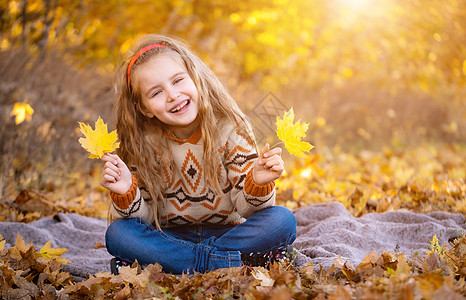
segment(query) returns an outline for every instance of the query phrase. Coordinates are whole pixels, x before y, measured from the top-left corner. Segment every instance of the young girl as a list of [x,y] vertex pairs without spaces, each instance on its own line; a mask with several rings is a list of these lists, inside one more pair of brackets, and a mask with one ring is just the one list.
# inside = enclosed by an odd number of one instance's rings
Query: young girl
[[101,184],[109,190],[113,202],[110,209],[111,216],[116,219],[106,231],[106,245],[109,253],[116,257],[111,263],[113,272],[123,261],[132,262],[136,260],[142,265],[160,263],[166,272],[177,273],[197,271],[202,272],[215,269],[248,265],[261,265],[283,258],[288,245],[292,244],[296,236],[296,218],[287,208],[274,205],[275,197],[274,182],[285,170],[280,148],[270,149],[267,143],[258,155],[250,125],[232,98],[211,70],[179,41],[164,36],[147,35],[141,38],[122,66],[117,87],[117,129],[121,143],[116,155],[106,153],[102,159],[105,163],[101,174]]

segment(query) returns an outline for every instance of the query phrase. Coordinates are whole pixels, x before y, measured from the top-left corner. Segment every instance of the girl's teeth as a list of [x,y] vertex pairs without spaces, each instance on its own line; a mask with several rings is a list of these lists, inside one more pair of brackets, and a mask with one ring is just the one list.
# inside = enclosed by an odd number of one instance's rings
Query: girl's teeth
[[185,107],[188,103],[188,101],[187,101],[180,106],[172,110],[173,114],[174,113],[180,110]]

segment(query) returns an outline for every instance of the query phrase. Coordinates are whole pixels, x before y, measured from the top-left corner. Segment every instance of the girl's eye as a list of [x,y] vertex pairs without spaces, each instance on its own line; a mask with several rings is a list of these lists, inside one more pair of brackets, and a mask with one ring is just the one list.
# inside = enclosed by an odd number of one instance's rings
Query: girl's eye
[[152,94],[152,98],[155,97],[161,93],[161,90],[157,90]]
[[173,84],[176,84],[183,80],[183,78],[178,78],[174,80]]

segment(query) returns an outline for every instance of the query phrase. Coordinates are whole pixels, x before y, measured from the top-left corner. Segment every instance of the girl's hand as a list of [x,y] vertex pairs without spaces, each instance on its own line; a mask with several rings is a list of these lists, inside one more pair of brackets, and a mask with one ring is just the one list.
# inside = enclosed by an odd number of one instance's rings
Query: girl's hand
[[126,164],[120,159],[118,155],[114,154],[106,153],[101,158],[105,163],[102,169],[101,177],[100,182],[102,186],[117,194],[124,194],[130,190],[132,183],[132,175],[129,170]]
[[262,149],[258,159],[256,161],[252,172],[253,178],[255,183],[259,185],[264,185],[269,183],[279,178],[282,174],[284,170],[284,162],[281,157],[282,149],[278,148],[270,149],[268,142]]

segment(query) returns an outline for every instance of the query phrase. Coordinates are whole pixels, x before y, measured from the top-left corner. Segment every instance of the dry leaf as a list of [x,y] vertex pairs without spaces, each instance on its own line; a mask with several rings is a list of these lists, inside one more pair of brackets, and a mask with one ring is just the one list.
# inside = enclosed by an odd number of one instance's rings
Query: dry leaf
[[4,248],[6,242],[5,238],[0,234],[0,251],[3,251],[4,249]]
[[429,242],[431,246],[431,250],[433,251],[427,251],[427,254],[429,254],[433,252],[438,254],[439,256],[443,258],[445,255],[446,249],[440,245],[437,237],[435,233],[432,240],[432,241]]
[[345,262],[342,267],[341,270],[344,275],[351,281],[351,280],[355,281],[357,280],[353,280],[356,278],[357,274],[356,270],[352,264],[348,262]]
[[106,246],[100,242],[98,241],[97,241],[94,246],[94,249],[105,248],[106,248]]
[[18,232],[17,237],[15,243],[15,247],[13,247],[21,253],[25,253],[28,252],[31,247],[33,247],[32,245],[32,241],[28,244],[26,245],[24,240],[20,234]]
[[422,292],[424,299],[433,299],[432,296],[433,292],[435,291],[443,285],[444,281],[444,277],[440,274],[435,272],[436,273],[423,273],[416,277],[416,281],[418,286]]
[[85,123],[79,122],[81,132],[85,135],[85,138],[80,138],[79,141],[83,148],[91,153],[89,158],[101,158],[104,154],[108,152],[112,152],[119,147],[119,142],[117,142],[118,137],[116,130],[108,133],[107,124],[99,117],[95,124],[95,130]]
[[254,278],[260,281],[260,286],[265,287],[272,287],[274,284],[275,280],[271,278],[267,271],[265,272],[263,272],[259,269],[255,269],[255,272],[252,274]]
[[15,117],[15,123],[18,125],[24,121],[31,121],[32,115],[34,111],[30,105],[26,103],[15,103],[10,115]]
[[304,153],[310,151],[314,146],[307,142],[301,141],[301,139],[305,137],[310,123],[305,123],[301,124],[299,120],[293,124],[294,118],[294,113],[292,107],[289,111],[284,113],[283,120],[277,116],[276,127],[277,125],[277,136],[284,144],[289,153],[299,157],[304,158],[308,156]]
[[58,261],[58,262],[62,264],[66,264],[70,262],[70,261],[60,256],[65,253],[69,250],[65,248],[56,247],[58,248],[52,248],[51,245],[51,241],[49,241],[39,250],[40,256],[47,258],[45,259],[54,259]]
[[34,212],[39,213],[39,215],[45,216],[49,215],[54,212],[54,204],[51,200],[47,198],[47,196],[35,190],[31,189],[27,189],[20,192],[14,201],[14,204],[16,208],[23,212]]

